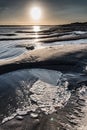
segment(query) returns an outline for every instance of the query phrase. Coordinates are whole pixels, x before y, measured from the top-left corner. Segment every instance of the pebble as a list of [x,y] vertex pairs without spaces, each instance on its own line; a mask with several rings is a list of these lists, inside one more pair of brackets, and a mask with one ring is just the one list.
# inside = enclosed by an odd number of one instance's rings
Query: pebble
[[49,119],[52,121],[54,121],[54,118]]
[[25,111],[17,110],[17,114],[20,116],[27,115],[27,111]]
[[19,120],[23,120],[23,116],[16,116],[16,119]]
[[38,116],[38,114],[36,113],[32,113],[29,115],[33,118],[37,118]]

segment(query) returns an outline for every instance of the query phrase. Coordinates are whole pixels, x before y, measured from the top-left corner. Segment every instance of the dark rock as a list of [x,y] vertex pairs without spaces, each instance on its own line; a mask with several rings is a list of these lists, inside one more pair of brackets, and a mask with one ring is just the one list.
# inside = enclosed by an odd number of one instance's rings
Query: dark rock
[[26,46],[26,49],[29,50],[34,50],[34,46]]

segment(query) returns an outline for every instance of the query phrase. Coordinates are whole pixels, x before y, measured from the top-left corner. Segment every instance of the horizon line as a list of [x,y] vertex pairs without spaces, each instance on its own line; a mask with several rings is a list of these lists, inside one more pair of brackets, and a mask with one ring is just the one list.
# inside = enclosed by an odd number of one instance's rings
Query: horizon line
[[59,26],[63,25],[76,24],[82,24],[87,23],[87,22],[70,22],[72,23],[59,24],[49,24],[51,25],[45,24],[35,25],[31,24],[33,25],[29,24],[31,25],[25,24],[0,24],[0,26]]

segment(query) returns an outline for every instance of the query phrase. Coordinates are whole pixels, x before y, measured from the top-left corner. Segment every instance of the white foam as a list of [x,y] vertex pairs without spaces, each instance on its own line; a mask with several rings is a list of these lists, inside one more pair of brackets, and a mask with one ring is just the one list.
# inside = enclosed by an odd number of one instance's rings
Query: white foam
[[80,35],[83,34],[87,34],[87,31],[74,31],[72,32],[79,35],[80,33]]
[[70,44],[87,44],[87,39],[80,39],[78,40],[63,41],[60,41],[59,43],[59,41],[51,43],[43,44],[40,46],[46,47],[55,46],[56,45],[57,46],[62,45],[62,46]]

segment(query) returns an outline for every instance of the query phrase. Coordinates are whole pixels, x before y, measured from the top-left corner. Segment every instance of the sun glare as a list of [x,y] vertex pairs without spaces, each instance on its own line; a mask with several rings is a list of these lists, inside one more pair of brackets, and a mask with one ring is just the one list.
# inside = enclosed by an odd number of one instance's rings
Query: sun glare
[[40,26],[33,26],[33,31],[36,32],[40,31]]
[[30,12],[30,14],[33,20],[39,20],[41,17],[41,9],[38,7],[33,7]]

